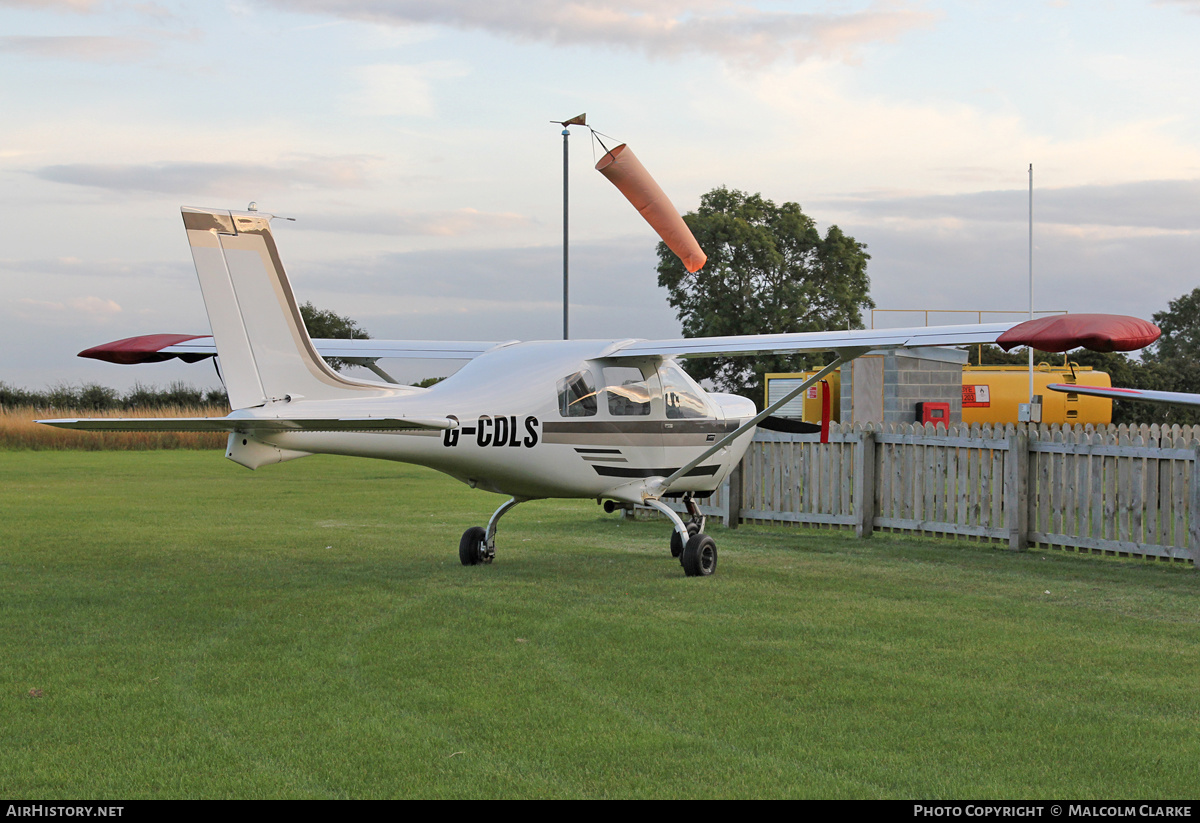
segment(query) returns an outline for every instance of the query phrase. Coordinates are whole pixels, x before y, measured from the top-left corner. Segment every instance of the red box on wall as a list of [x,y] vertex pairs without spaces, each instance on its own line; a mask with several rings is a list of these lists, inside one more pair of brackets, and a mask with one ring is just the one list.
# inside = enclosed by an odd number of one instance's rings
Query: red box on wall
[[916,404],[916,421],[922,423],[928,423],[941,424],[948,427],[949,418],[950,414],[949,403],[943,402],[931,402],[923,401]]

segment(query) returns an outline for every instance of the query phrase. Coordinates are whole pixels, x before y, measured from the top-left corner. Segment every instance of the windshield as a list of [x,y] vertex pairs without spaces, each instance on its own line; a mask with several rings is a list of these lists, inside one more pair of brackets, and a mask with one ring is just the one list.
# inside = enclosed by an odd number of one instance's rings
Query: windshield
[[667,419],[678,419],[704,418],[713,416],[704,397],[704,393],[694,381],[675,363],[669,361],[663,363],[658,372],[662,380]]

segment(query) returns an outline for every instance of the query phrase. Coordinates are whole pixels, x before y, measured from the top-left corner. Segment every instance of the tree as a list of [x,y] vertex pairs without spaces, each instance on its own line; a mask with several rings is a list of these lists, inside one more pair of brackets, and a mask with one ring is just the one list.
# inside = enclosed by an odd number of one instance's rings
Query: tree
[[1162,335],[1145,356],[1146,361],[1164,362],[1177,359],[1194,361],[1200,361],[1200,287],[1191,292],[1171,301],[1167,310],[1155,313],[1152,318],[1162,331]]
[[[862,310],[875,306],[869,295],[866,247],[832,225],[822,239],[814,223],[795,202],[777,205],[761,196],[721,187],[703,195],[699,209],[683,217],[709,259],[704,269],[690,274],[663,242],[658,245],[658,283],[669,290],[668,303],[676,309],[686,337],[802,332],[862,327]],[[693,377],[710,379],[719,390],[751,396],[762,406],[764,373],[799,371],[816,364],[819,358],[807,355],[699,359],[688,364]]]
[[[1200,287],[1169,302],[1167,310],[1155,313],[1152,318],[1162,331],[1162,337],[1143,352],[1143,363],[1139,381],[1131,385],[1136,388],[1200,394]],[[1194,406],[1162,405],[1137,411],[1144,422],[1157,422],[1163,424],[1200,425],[1200,409]],[[1149,404],[1137,404],[1144,407]]]
[[[310,338],[346,339],[369,339],[370,335],[353,320],[339,315],[332,311],[318,309],[309,301],[300,306],[300,311]],[[339,371],[353,364],[339,358],[325,358],[331,367]]]

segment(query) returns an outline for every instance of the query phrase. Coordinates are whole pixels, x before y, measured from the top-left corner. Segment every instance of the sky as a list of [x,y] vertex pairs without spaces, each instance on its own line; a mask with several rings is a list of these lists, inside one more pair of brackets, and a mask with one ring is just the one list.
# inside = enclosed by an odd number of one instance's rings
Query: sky
[[[932,322],[996,321],[1029,309],[1029,170],[1032,163],[1034,309],[1152,315],[1200,283],[1200,0],[1016,0],[1007,3],[888,0],[781,2],[770,0],[244,0],[206,3],[103,0],[0,0],[0,381],[33,389],[64,383],[216,385],[208,364],[120,366],[75,357],[88,346],[137,334],[209,332],[178,207],[247,208],[296,219],[274,222],[276,240],[298,298],[352,317],[378,339],[556,339],[562,332],[562,138],[555,122],[586,112],[589,126],[632,148],[682,213],[696,209],[703,194],[722,185],[801,205],[823,231],[832,223],[867,246],[876,326],[920,325],[928,308]],[[571,334],[578,338],[677,337],[681,328],[656,281],[655,234],[593,166],[598,154],[588,130],[574,127],[569,139]],[[426,362],[400,375],[414,380],[443,368]]]

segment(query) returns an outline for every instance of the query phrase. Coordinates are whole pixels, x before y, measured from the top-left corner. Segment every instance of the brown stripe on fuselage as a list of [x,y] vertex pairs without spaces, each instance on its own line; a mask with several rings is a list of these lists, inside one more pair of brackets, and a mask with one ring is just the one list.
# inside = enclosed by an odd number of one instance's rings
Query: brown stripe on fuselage
[[543,423],[543,432],[548,433],[627,433],[631,434],[660,433],[672,434],[725,433],[737,429],[738,421],[724,421],[709,419],[676,419],[674,420],[635,420],[625,421],[607,420],[571,421],[547,421]]
[[661,434],[656,433],[636,434],[594,432],[566,433],[549,432],[543,431],[542,443],[551,444],[566,444],[592,446],[661,447],[663,443]]
[[724,434],[737,428],[738,421],[700,420],[638,420],[624,421],[602,420],[576,421],[548,421],[543,423],[543,442],[587,446],[687,447],[711,444],[710,436]]

